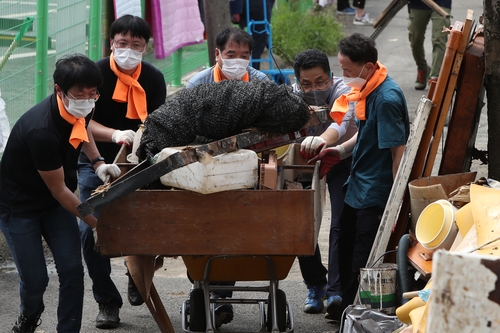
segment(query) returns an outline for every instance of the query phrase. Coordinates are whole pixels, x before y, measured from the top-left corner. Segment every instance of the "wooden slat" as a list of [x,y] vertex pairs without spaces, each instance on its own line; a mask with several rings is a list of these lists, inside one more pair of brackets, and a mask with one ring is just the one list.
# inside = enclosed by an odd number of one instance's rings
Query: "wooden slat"
[[457,29],[452,29],[450,36],[450,47],[455,47],[455,39],[460,39],[451,71],[446,90],[440,108],[439,117],[435,128],[433,141],[431,145],[423,174],[425,176],[431,175],[445,122],[450,109],[450,107],[455,90],[457,81],[466,47],[467,46],[472,25],[473,15],[473,11],[468,9],[465,23],[461,23],[462,29],[459,30],[459,25],[455,25]]
[[430,0],[422,0],[425,4],[433,10],[440,14],[441,16],[446,17],[450,15],[436,3],[434,1]]
[[[410,173],[409,182],[422,176],[428,162],[430,145],[433,142],[435,130],[442,111],[442,104],[447,88],[455,58],[456,51],[460,48],[460,43],[464,39],[459,39],[457,34],[454,34],[455,38],[449,38],[447,44],[447,48],[440,71],[438,81],[430,92],[429,97],[432,101],[433,105],[427,121],[427,126],[422,135],[419,148],[413,161],[413,165]],[[409,215],[411,210],[408,192],[407,190],[403,201],[395,228],[392,234],[389,242],[388,249],[394,249],[397,245],[401,236],[407,232]],[[452,28],[452,30],[462,31],[463,22],[456,22]],[[389,255],[390,261],[395,261],[395,255]]]
[[446,140],[443,150],[439,174],[447,174],[464,172],[470,169],[471,151],[474,146],[479,121],[484,102],[484,90],[483,81],[485,69],[484,56],[484,36],[479,36],[474,39],[470,48],[466,51],[461,72],[459,76],[453,109],[449,123]]
[[218,255],[222,254],[283,255],[313,255],[317,239],[314,222],[314,190],[244,190],[228,191],[204,195],[189,191],[175,190],[158,190],[152,191],[138,190],[104,207],[100,212],[97,228],[100,250],[103,255],[110,256],[135,255]]

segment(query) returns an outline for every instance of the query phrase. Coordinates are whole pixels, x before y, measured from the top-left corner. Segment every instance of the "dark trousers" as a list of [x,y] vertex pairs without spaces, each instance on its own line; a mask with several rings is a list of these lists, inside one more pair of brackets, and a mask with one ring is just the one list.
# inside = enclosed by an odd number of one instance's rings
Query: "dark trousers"
[[[327,176],[327,181],[329,193],[331,209],[331,219],[329,241],[328,269],[326,269],[322,263],[321,255],[318,245],[313,256],[302,256],[298,257],[299,264],[304,281],[308,287],[313,286],[319,286],[327,284],[327,296],[340,294],[340,286],[336,289],[339,277],[338,269],[338,236],[340,228],[339,221],[342,210],[344,199],[344,193],[342,188],[349,175],[352,158],[348,157],[332,168]],[[328,279],[326,278],[327,273]]]
[[339,266],[340,284],[343,298],[341,306],[342,309],[353,303],[358,289],[359,284],[358,279],[360,268],[364,268],[366,264],[377,233],[384,209],[380,207],[371,207],[363,209],[356,209],[344,203],[344,206],[340,220],[339,255]]
[[[94,250],[95,243],[92,230],[87,224],[80,220],[79,224],[82,252],[88,271],[89,276],[92,280],[92,287],[94,299],[99,303],[115,302],[120,308],[123,303],[121,295],[111,277],[111,267],[110,258],[104,257],[99,253]],[[99,186],[103,184],[99,177],[95,173],[91,163],[79,163],[79,173],[78,178],[80,193],[80,199],[82,202],[86,200],[91,196],[91,192]],[[98,210],[93,214],[98,218]]]
[[345,9],[350,7],[349,2],[349,0],[338,0],[337,3],[337,10],[340,11],[344,10]]
[[360,9],[364,9],[366,0],[354,0],[353,3],[353,7],[359,8]]

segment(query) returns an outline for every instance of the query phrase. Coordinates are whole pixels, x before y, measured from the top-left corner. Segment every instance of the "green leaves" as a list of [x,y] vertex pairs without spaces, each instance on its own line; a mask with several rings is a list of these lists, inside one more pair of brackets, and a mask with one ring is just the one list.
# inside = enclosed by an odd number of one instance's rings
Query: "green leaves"
[[307,49],[318,49],[332,56],[337,54],[337,43],[344,37],[342,33],[342,25],[335,19],[334,6],[320,9],[310,9],[305,12],[294,6],[282,4],[273,10],[272,25],[272,31],[273,45],[281,50],[293,60],[296,54]]

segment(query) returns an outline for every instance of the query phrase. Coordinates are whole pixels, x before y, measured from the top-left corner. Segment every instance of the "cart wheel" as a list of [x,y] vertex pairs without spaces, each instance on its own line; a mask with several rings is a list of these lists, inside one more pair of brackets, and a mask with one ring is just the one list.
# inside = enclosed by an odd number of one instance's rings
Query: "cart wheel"
[[190,300],[190,307],[189,330],[196,332],[205,332],[206,330],[205,303],[204,305],[204,294],[203,289],[193,289],[191,293]]
[[[280,332],[285,332],[287,327],[286,299],[286,296],[283,290],[277,289],[276,297],[277,311],[277,325]],[[267,322],[267,331],[270,332],[272,331],[272,310],[270,296],[268,301]]]

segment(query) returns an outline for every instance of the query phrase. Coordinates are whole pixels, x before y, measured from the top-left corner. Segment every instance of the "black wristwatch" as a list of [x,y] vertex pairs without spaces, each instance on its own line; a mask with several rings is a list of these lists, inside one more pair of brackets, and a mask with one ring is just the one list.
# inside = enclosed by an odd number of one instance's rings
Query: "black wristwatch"
[[106,160],[101,156],[99,156],[95,158],[91,161],[91,165],[94,166],[97,162],[102,161],[104,162]]

